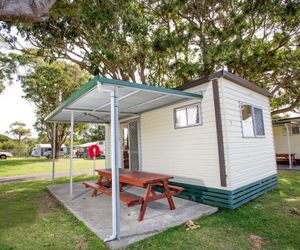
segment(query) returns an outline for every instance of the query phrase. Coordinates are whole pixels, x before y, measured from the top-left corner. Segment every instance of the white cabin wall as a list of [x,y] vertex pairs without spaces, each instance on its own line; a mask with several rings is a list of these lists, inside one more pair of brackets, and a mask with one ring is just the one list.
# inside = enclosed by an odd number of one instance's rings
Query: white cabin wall
[[[274,126],[273,128],[275,147],[276,153],[283,153],[287,154],[288,152],[288,140],[287,135],[283,135],[284,126]],[[296,155],[296,159],[300,159],[300,134],[290,134],[290,143],[291,153],[295,153]],[[289,127],[290,132],[292,128],[289,125]]]
[[183,182],[201,186],[220,188],[220,177],[218,156],[216,130],[213,96],[212,91],[212,85],[210,81],[209,83],[205,84],[189,89],[188,92],[192,92],[203,91],[202,108],[202,120],[203,124],[199,126],[176,129],[174,127],[174,109],[179,107],[198,102],[196,99],[189,101],[176,104],[141,114],[141,140],[142,162],[142,170],[145,171],[160,173],[175,176],[175,181]]
[[[268,98],[239,85],[222,78],[218,80],[222,90],[221,106],[222,112],[222,119],[224,138],[227,177],[233,190],[246,185],[277,173],[272,126],[269,102]],[[247,103],[262,108],[265,130],[265,138],[243,138],[242,133],[240,103],[241,102]]]
[[[111,128],[110,124],[106,124],[108,125],[105,125],[105,146],[106,150],[105,163],[105,168],[111,168]],[[119,142],[120,146],[119,157],[119,167],[123,166],[122,165],[122,147],[121,128],[120,124],[121,122],[120,120],[119,127]]]

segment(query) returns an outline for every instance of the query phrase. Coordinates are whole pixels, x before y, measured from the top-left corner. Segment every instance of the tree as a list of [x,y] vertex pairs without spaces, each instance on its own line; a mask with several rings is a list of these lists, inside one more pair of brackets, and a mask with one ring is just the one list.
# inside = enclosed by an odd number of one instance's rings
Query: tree
[[[124,80],[139,81],[143,83],[150,82],[159,86],[174,87],[187,81],[220,69],[225,69],[251,81],[271,92],[274,96],[271,101],[273,114],[278,114],[288,111],[299,111],[300,81],[300,50],[299,46],[300,34],[300,2],[293,0],[282,1],[278,0],[264,1],[257,0],[243,1],[219,1],[211,0],[199,1],[193,0],[183,1],[179,0],[155,1],[122,0],[117,2],[97,1],[89,1],[89,5],[83,0],[71,1],[63,0],[54,4],[48,21],[31,25],[25,24],[18,25],[18,29],[21,35],[34,46],[39,49],[40,54],[52,59],[63,58],[77,64],[94,75],[98,74]],[[13,35],[9,32],[10,26],[4,23],[2,28],[8,31],[2,37],[12,48],[23,50],[22,45],[18,44]]]
[[[84,84],[89,78],[89,74],[85,71],[81,70],[79,66],[62,62],[58,62],[48,63],[43,61],[38,58],[28,58],[22,62],[29,66],[24,76],[20,77],[22,88],[25,94],[24,98],[33,103],[36,108],[36,115],[37,119],[34,125],[35,128],[39,134],[39,137],[46,137],[52,146],[53,134],[53,124],[45,121],[46,116],[50,114],[61,102],[67,98],[76,90]],[[57,153],[56,157],[59,156],[58,152],[62,145],[66,140],[69,134],[69,124],[56,124],[56,143],[55,148]],[[79,130],[83,130],[87,127],[83,125],[75,125],[75,132]]]
[[90,125],[88,129],[85,131],[81,137],[80,143],[84,143],[96,141],[101,141],[105,140],[105,126],[103,125]]
[[15,75],[17,68],[17,64],[16,66],[14,55],[11,55],[9,56],[5,54],[0,52],[0,94],[3,93],[4,90],[6,85],[8,84],[9,85],[13,83],[14,77],[14,73]]
[[26,128],[26,124],[20,121],[16,121],[10,125],[10,128],[9,133],[16,137],[16,138],[20,144],[21,142],[21,141],[24,137],[32,135],[31,134],[31,130],[28,128]]
[[46,21],[49,17],[49,10],[55,1],[56,0],[3,0],[0,4],[0,20],[12,22],[23,22],[28,23]]
[[31,132],[29,128],[26,128],[26,124],[20,121],[16,121],[10,125],[10,128],[9,133],[14,136],[15,136],[18,142],[18,153],[17,151],[19,158],[21,155],[21,153],[23,146],[21,143],[24,138],[31,135]]
[[12,138],[9,137],[5,135],[1,134],[0,135],[0,150],[9,151],[13,150],[15,146],[15,144]]

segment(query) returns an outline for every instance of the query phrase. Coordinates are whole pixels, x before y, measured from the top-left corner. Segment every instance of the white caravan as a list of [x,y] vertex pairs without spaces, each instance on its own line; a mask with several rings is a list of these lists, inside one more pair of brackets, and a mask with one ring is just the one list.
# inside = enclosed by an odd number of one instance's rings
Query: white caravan
[[[34,157],[45,157],[50,158],[52,155],[51,144],[36,144],[34,148],[31,153],[31,156]],[[67,147],[63,144],[61,147],[60,152],[60,156],[66,156],[67,152]]]

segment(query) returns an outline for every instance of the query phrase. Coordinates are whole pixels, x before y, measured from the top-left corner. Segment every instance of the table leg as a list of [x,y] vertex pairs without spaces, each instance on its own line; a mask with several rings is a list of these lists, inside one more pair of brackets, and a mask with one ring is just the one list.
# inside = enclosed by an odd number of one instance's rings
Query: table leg
[[98,190],[94,189],[92,193],[92,197],[96,197],[97,195]]
[[138,221],[142,221],[144,218],[144,216],[146,211],[148,200],[149,197],[152,191],[152,185],[149,184],[146,189],[143,199],[142,206],[141,204],[140,213],[138,219]]
[[102,178],[103,178],[99,173],[97,184],[100,185],[102,184]]
[[172,196],[170,193],[170,192],[167,181],[163,181],[163,187],[165,192],[164,192],[168,200],[169,205],[170,209],[171,210],[172,210],[176,209]]

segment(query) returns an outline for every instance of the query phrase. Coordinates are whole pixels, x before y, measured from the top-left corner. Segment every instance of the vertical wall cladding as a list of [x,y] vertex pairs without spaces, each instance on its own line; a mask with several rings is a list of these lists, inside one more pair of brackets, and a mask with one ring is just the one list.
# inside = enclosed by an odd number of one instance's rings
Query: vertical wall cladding
[[[232,190],[273,175],[277,173],[273,137],[272,127],[269,103],[268,97],[261,95],[246,88],[231,82],[225,79],[219,79],[222,85],[222,100],[223,126],[225,150],[226,167],[227,173],[230,177],[231,186]],[[265,137],[260,137],[244,138],[242,132],[241,117],[240,104],[241,102],[256,106],[263,110],[263,116],[265,132]]]
[[202,109],[202,125],[199,126],[174,129],[174,109],[180,107],[190,104],[200,102],[194,99],[187,102],[183,102],[166,107],[141,114],[141,148],[143,157],[142,166],[143,171],[147,171],[168,174],[175,176],[175,180],[179,180],[188,183],[191,179],[195,185],[213,187],[217,188],[221,187],[220,182],[220,176],[216,130],[213,95],[211,82],[192,88],[187,91],[192,92],[202,91],[203,97],[201,105]]
[[[105,133],[105,146],[106,150],[105,163],[105,168],[111,168],[111,128],[110,124],[108,124],[104,126],[106,126]],[[119,162],[119,166],[123,166],[121,164],[121,158],[122,160],[121,153],[122,155],[121,148],[121,143],[122,143],[120,135],[121,135],[121,131],[120,129],[119,134],[120,150],[119,155],[120,153]]]
[[[288,139],[286,133],[284,133],[284,127],[283,125],[281,126],[274,126],[273,128],[275,147],[276,153],[288,153]],[[300,134],[291,134],[290,132],[290,139],[291,153],[295,153],[296,155],[296,159],[300,160]],[[292,129],[290,128],[289,128],[290,130]]]

